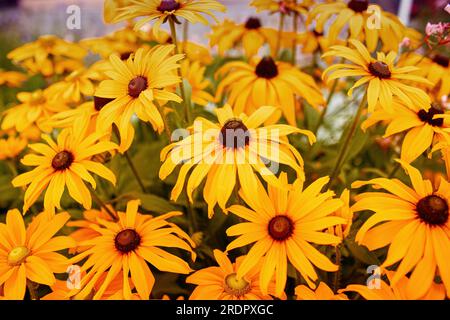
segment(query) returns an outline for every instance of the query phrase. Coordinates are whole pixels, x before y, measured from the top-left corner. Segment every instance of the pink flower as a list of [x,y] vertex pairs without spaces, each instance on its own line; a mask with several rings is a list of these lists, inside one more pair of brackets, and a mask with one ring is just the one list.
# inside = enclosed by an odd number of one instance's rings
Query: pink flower
[[450,14],[450,2],[449,5],[448,3],[444,9],[446,12]]
[[407,48],[409,48],[411,44],[411,42],[410,38],[406,37],[404,37],[400,44],[400,47]]
[[442,23],[442,22],[435,24],[429,23],[428,21],[425,31],[427,36],[436,35],[440,35],[444,32],[446,28],[446,24]]

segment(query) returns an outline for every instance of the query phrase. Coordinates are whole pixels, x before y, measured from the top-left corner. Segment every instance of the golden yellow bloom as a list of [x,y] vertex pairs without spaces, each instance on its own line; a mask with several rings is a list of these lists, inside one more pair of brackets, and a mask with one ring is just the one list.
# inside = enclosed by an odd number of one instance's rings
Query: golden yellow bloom
[[102,75],[98,72],[94,70],[82,68],[78,70],[74,71],[63,80],[53,84],[47,89],[48,96],[53,100],[57,100],[59,102],[63,101],[67,103],[77,103],[84,98],[88,97],[93,96],[95,88],[94,85],[94,81],[101,79]]
[[328,228],[329,232],[337,236],[343,240],[347,237],[350,231],[352,225],[353,219],[353,211],[350,206],[350,193],[348,189],[344,189],[340,197],[344,205],[336,211],[333,215],[344,219],[345,223],[341,224]]
[[257,12],[265,11],[266,10],[272,12],[270,13],[280,12],[285,14],[289,14],[294,11],[301,13],[307,13],[307,9],[313,4],[314,4],[314,0],[301,0],[297,1],[291,0],[254,0],[249,4],[254,7],[255,7]]
[[137,22],[134,29],[140,29],[142,26],[151,21],[157,19],[152,29],[156,36],[161,24],[166,22],[168,18],[174,19],[176,22],[178,18],[183,18],[191,23],[195,23],[199,22],[208,26],[208,20],[202,15],[208,15],[217,21],[213,13],[215,11],[225,12],[227,7],[214,0],[134,0],[131,5],[120,9],[120,13],[114,17],[112,22],[115,23],[122,21],[144,16],[144,18]]
[[47,88],[45,91],[39,89],[33,92],[21,92],[16,95],[21,104],[12,107],[5,111],[5,115],[1,126],[2,130],[15,129],[19,132],[21,132],[33,125],[37,125],[40,130],[46,132],[50,132],[52,128],[47,125],[46,122],[52,115],[58,112],[66,110],[68,108],[64,102],[65,101],[52,101]]
[[348,40],[356,49],[352,49],[345,46],[332,46],[322,57],[341,57],[349,60],[353,64],[336,64],[329,67],[323,72],[323,78],[329,81],[345,77],[354,76],[362,76],[347,93],[351,97],[354,89],[364,84],[367,84],[367,90],[368,108],[369,112],[373,112],[377,105],[388,112],[393,113],[393,97],[395,96],[407,106],[412,109],[416,108],[429,109],[431,102],[430,98],[424,91],[406,83],[413,82],[428,85],[432,84],[424,78],[410,73],[419,69],[413,65],[396,68],[395,63],[396,53],[392,51],[386,55],[381,52],[377,52],[377,59],[373,58],[365,46],[360,42],[356,40]]
[[189,62],[188,60],[184,60],[181,64],[181,71],[182,77],[186,79],[189,83],[192,89],[191,98],[192,102],[202,106],[206,106],[207,104],[215,101],[215,99],[210,93],[205,90],[211,87],[211,82],[204,78],[206,67],[200,65],[200,62],[197,61],[193,62]]
[[126,61],[122,61],[117,55],[111,55],[110,60],[113,70],[106,72],[111,79],[102,81],[96,91],[94,96],[113,100],[100,110],[98,121],[101,126],[105,130],[115,123],[119,129],[121,142],[120,149],[121,153],[128,149],[133,141],[134,129],[130,121],[134,113],[143,121],[150,122],[155,130],[160,134],[164,128],[164,123],[156,103],[162,104],[167,101],[181,102],[182,100],[178,95],[166,89],[180,82],[180,78],[173,72],[181,66],[177,63],[184,55],[170,55],[174,49],[174,45],[161,45],[148,50],[140,49]]
[[26,147],[28,143],[27,139],[22,137],[9,136],[7,139],[0,139],[0,160],[13,159],[17,157]]
[[[351,291],[356,292],[362,296],[365,300],[415,300],[419,299],[424,300],[445,300],[445,287],[441,284],[433,283],[424,295],[418,298],[410,298],[408,290],[412,286],[410,278],[402,276],[395,285],[390,285],[383,280],[379,279],[379,288],[374,287],[370,288],[366,285],[349,285],[344,289],[339,292],[347,292]],[[395,272],[388,271],[387,276],[390,281],[395,277]]]
[[105,0],[104,2],[104,6],[103,17],[105,22],[108,23],[112,23],[113,21],[120,11],[119,10],[132,4],[132,0]]
[[347,296],[342,293],[336,294],[328,287],[326,283],[320,281],[320,283],[315,290],[311,290],[311,289],[304,285],[300,285],[295,288],[296,299],[299,300],[348,300]]
[[364,130],[380,121],[388,123],[384,137],[388,137],[401,132],[407,131],[402,144],[401,155],[401,159],[409,164],[416,159],[429,148],[439,143],[450,143],[450,115],[437,103],[432,104],[428,111],[418,108],[411,109],[394,100],[393,105],[394,113],[389,113],[382,109],[376,110],[367,120],[363,122],[362,127]]
[[98,221],[104,227],[96,229],[101,235],[93,239],[81,242],[81,246],[90,246],[92,247],[72,259],[75,262],[88,258],[80,270],[88,272],[81,282],[82,289],[77,295],[81,300],[90,294],[100,275],[109,272],[102,284],[95,293],[93,300],[101,297],[114,278],[123,270],[123,294],[125,299],[132,299],[132,294],[128,277],[130,271],[132,281],[136,287],[137,292],[142,299],[148,299],[155,281],[154,277],[148,266],[147,262],[161,271],[187,274],[191,272],[189,265],[182,259],[159,248],[160,247],[169,247],[182,249],[191,253],[193,261],[196,255],[190,248],[195,246],[187,234],[174,224],[165,220],[183,214],[179,212],[172,212],[156,217],[138,213],[139,200],[128,201],[126,212],[118,212],[119,221],[115,223],[100,219]]
[[425,295],[432,285],[437,269],[449,297],[450,293],[450,237],[449,203],[450,197],[450,183],[441,177],[438,188],[434,188],[429,180],[423,180],[419,171],[406,163],[402,162],[403,166],[408,174],[412,184],[413,189],[396,179],[377,178],[366,182],[358,181],[351,186],[357,188],[370,184],[378,189],[382,188],[390,192],[373,192],[363,193],[356,196],[357,201],[352,208],[355,212],[369,210],[376,212],[360,228],[355,238],[357,242],[364,245],[370,250],[375,250],[389,245],[387,256],[381,267],[391,266],[398,263],[397,271],[391,280],[391,286],[396,286],[404,275],[412,272],[406,289],[407,295],[412,299],[417,299]]
[[236,47],[237,45],[242,44],[246,56],[251,57],[257,54],[259,50],[265,43],[269,43],[272,52],[274,52],[276,46],[278,33],[277,31],[271,28],[265,28],[263,27],[260,19],[256,17],[249,17],[245,23],[241,24],[237,24],[230,20],[225,19],[221,24],[212,27],[212,32],[210,35],[210,46],[213,47],[218,46],[218,54],[224,56],[228,50]]
[[95,155],[118,148],[115,144],[107,141],[97,142],[104,134],[98,133],[86,135],[87,124],[80,121],[75,123],[73,128],[64,129],[59,135],[56,144],[50,136],[45,135],[41,136],[48,144],[38,143],[29,145],[30,148],[39,154],[27,154],[21,161],[25,166],[36,166],[34,170],[22,174],[13,179],[12,183],[15,187],[28,186],[24,198],[24,207],[22,211],[26,212],[36,201],[45,188],[44,207],[48,210],[54,210],[55,207],[61,209],[60,200],[66,186],[71,197],[87,209],[91,209],[91,195],[83,180],[88,182],[95,189],[97,184],[89,172],[90,171],[115,184],[116,180],[114,173],[100,163],[90,160]]
[[261,59],[254,59],[249,63],[239,61],[229,62],[217,71],[217,76],[225,76],[221,81],[216,92],[216,98],[220,99],[225,92],[227,95],[227,103],[233,106],[235,113],[239,114],[243,112],[250,114],[256,110],[261,106],[267,105],[279,108],[290,125],[296,126],[296,119],[295,110],[296,96],[300,96],[313,106],[317,106],[324,103],[322,95],[313,78],[290,64],[285,62],[276,62],[270,57],[266,57]]
[[380,6],[373,4],[369,4],[369,0],[352,0],[348,1],[334,1],[330,3],[319,4],[311,9],[308,16],[307,25],[315,21],[315,30],[320,33],[324,32],[324,26],[334,19],[333,23],[330,26],[327,35],[332,44],[344,30],[348,30],[345,34],[345,39],[355,39],[364,41],[369,51],[372,52],[376,50],[379,39],[383,43],[383,47],[388,51],[397,51],[400,43],[405,36],[407,31],[405,27],[396,15],[383,10]]
[[70,217],[68,213],[62,213],[51,216],[47,213],[42,213],[36,216],[26,229],[22,214],[16,209],[8,211],[6,217],[6,224],[0,222],[0,286],[3,286],[4,294],[7,299],[21,300],[25,297],[27,279],[36,283],[51,286],[55,284],[55,278],[54,273],[64,273],[69,265],[67,258],[55,252],[75,246],[75,242],[71,237],[61,236],[54,237],[57,232],[63,227]]
[[206,177],[206,184],[203,190],[203,196],[208,205],[208,214],[210,218],[213,214],[215,205],[218,204],[224,210],[236,184],[239,184],[243,188],[252,190],[258,180],[255,171],[269,184],[283,186],[263,161],[263,158],[272,161],[272,165],[284,164],[294,169],[300,179],[304,179],[303,160],[299,152],[285,139],[289,134],[298,133],[306,135],[311,143],[315,142],[315,137],[309,130],[303,130],[287,125],[273,125],[262,127],[260,126],[276,112],[276,108],[268,106],[262,107],[249,116],[244,114],[238,115],[232,111],[231,107],[227,105],[224,107],[216,110],[219,123],[215,124],[206,119],[200,117],[195,120],[193,127],[193,133],[181,141],[173,143],[161,150],[161,161],[165,161],[160,168],[159,176],[163,181],[174,170],[177,165],[182,164],[176,184],[172,190],[171,199],[176,200],[183,190],[187,174],[194,168],[188,179],[186,190],[190,201],[193,202],[192,193]]
[[23,82],[27,80],[27,76],[22,73],[13,71],[5,71],[1,69],[0,70],[0,86],[5,85],[9,87],[19,87],[21,86]]
[[204,65],[207,65],[213,62],[213,57],[211,56],[210,49],[202,45],[189,41],[183,41],[185,42],[181,42],[181,47],[182,51],[186,56],[187,59],[191,61],[197,61]]
[[242,189],[240,193],[241,197],[251,209],[245,207],[241,205],[234,205],[227,209],[246,221],[235,225],[227,229],[227,236],[240,236],[227,246],[227,251],[254,243],[237,270],[237,278],[241,279],[248,271],[259,263],[261,257],[265,257],[262,267],[260,277],[261,290],[264,294],[268,292],[268,284],[274,276],[276,280],[276,294],[280,295],[285,288],[287,277],[287,263],[290,262],[300,273],[310,287],[315,288],[314,282],[319,278],[312,264],[323,270],[332,272],[338,270],[338,266],[333,264],[328,258],[311,245],[311,243],[322,245],[336,245],[341,242],[341,238],[322,231],[326,228],[345,223],[345,219],[331,215],[343,205],[341,200],[332,198],[334,194],[331,190],[321,194],[321,190],[330,179],[325,177],[318,179],[305,189],[302,180],[297,179],[292,186],[288,185],[286,173],[282,173],[279,180],[286,188],[280,189],[269,185],[267,193],[260,182],[256,183],[252,189],[246,190]]
[[[237,278],[237,271],[245,256],[238,257],[235,263],[231,262],[227,255],[219,250],[214,250],[214,257],[219,266],[208,267],[197,271],[186,279],[187,283],[195,284],[196,286],[189,299],[192,300],[270,300],[273,298],[269,295],[275,295],[275,282],[272,280],[269,285],[268,294],[263,294],[260,285],[260,281],[261,263],[254,266],[245,276],[240,279]],[[284,292],[279,298],[286,298]]]
[[82,67],[82,59],[86,56],[87,52],[86,50],[77,44],[68,42],[53,35],[46,35],[38,38],[36,41],[28,43],[10,52],[7,56],[10,59],[15,63],[18,63],[26,68],[33,73],[39,72],[46,76],[63,73],[67,70],[72,71],[76,70]]

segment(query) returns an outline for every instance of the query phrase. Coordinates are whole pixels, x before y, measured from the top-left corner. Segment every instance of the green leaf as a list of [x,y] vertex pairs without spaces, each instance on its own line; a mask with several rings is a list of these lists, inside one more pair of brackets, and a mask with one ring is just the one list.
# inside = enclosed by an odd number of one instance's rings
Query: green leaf
[[181,211],[180,207],[166,199],[152,194],[132,193],[129,198],[141,199],[141,207],[150,212],[153,212],[159,214],[163,214],[172,211]]

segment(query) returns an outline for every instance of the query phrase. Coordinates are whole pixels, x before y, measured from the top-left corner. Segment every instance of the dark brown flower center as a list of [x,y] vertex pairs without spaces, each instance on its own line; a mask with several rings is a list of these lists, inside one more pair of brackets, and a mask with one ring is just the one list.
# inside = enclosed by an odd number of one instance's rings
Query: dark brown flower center
[[319,32],[315,30],[313,30],[313,34],[317,37],[319,37],[324,35],[323,32]]
[[61,171],[66,169],[70,167],[74,160],[74,158],[73,154],[69,151],[64,150],[58,153],[53,157],[52,162],[52,167],[56,170]]
[[235,149],[242,148],[249,144],[250,140],[250,133],[244,123],[239,119],[229,119],[223,126],[220,133],[219,140],[223,147]]
[[94,106],[95,110],[99,111],[107,104],[116,99],[109,98],[105,98],[94,96]]
[[444,114],[444,111],[439,108],[439,106],[432,104],[429,110],[428,111],[422,110],[421,110],[417,113],[420,120],[434,126],[442,127],[444,120],[443,118],[437,118],[433,119],[434,116],[438,114]]
[[437,55],[434,56],[433,61],[434,62],[446,68],[449,66],[450,61],[449,57],[442,55],[437,54]]
[[135,98],[139,97],[140,93],[145,90],[147,89],[148,85],[147,80],[145,77],[139,76],[130,81],[128,85],[128,93],[131,97]]
[[278,215],[270,220],[268,228],[269,235],[275,240],[279,241],[283,241],[290,237],[293,233],[294,225],[292,221],[288,216],[282,215]]
[[271,79],[277,76],[278,74],[278,68],[274,60],[270,57],[264,57],[258,64],[256,67],[255,72],[258,77],[266,78],[267,79]]
[[375,62],[373,62],[369,64],[368,68],[372,75],[382,79],[390,78],[391,76],[391,70],[390,72],[389,67],[386,63],[379,61]]
[[239,297],[244,295],[250,291],[251,287],[250,283],[245,280],[244,278],[238,279],[236,273],[231,273],[225,277],[224,284],[224,289],[227,293],[236,297]]
[[129,51],[131,52],[126,52],[121,54],[120,57],[121,60],[127,60],[133,53],[133,51]]
[[348,4],[348,8],[349,8],[356,12],[363,12],[367,10],[369,3],[369,1],[367,0],[351,0]]
[[421,220],[430,225],[438,226],[445,224],[448,220],[449,216],[448,205],[447,201],[439,196],[435,195],[431,195],[421,199],[416,206],[416,210]]
[[250,17],[246,22],[245,24],[245,28],[248,29],[258,29],[262,26],[259,18],[254,17]]
[[157,8],[158,11],[163,12],[177,10],[180,8],[180,3],[179,3],[175,0],[162,0],[160,4]]
[[141,241],[141,237],[140,236],[135,230],[131,229],[126,229],[121,231],[116,235],[115,240],[115,245],[116,249],[123,253],[127,253],[132,251],[136,249],[139,245]]

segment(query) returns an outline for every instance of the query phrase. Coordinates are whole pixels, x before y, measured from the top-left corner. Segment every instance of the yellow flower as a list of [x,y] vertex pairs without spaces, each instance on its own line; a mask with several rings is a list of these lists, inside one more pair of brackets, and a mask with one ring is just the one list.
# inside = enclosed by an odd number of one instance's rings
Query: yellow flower
[[78,103],[81,99],[86,97],[93,96],[95,88],[94,87],[94,81],[101,79],[101,76],[97,71],[83,68],[78,70],[74,71],[63,80],[53,84],[47,89],[48,96],[53,100],[57,100],[59,102],[63,101],[67,103]]
[[380,52],[377,53],[377,59],[372,57],[365,46],[360,42],[356,40],[348,40],[357,49],[352,49],[345,46],[332,46],[322,57],[341,57],[349,60],[353,64],[336,64],[329,67],[323,72],[323,78],[329,81],[351,76],[362,76],[347,93],[351,97],[354,89],[364,84],[367,84],[367,90],[368,108],[369,112],[373,112],[379,102],[378,106],[391,113],[393,112],[393,96],[395,96],[411,109],[418,108],[429,110],[431,101],[430,98],[424,91],[405,83],[410,81],[430,85],[432,83],[424,78],[410,73],[419,69],[413,65],[396,68],[395,63],[396,53],[392,51],[386,55]]
[[87,209],[91,209],[91,195],[83,180],[88,182],[95,189],[97,184],[89,172],[90,171],[115,184],[116,180],[114,173],[100,163],[90,160],[94,155],[113,150],[117,147],[114,143],[105,141],[97,142],[103,134],[97,132],[86,136],[87,124],[80,121],[75,123],[73,128],[64,129],[59,135],[56,144],[50,136],[45,135],[41,136],[48,144],[38,143],[29,145],[30,148],[39,154],[27,154],[21,161],[24,165],[37,167],[31,171],[24,173],[13,179],[12,183],[15,187],[28,186],[24,198],[24,207],[22,211],[26,212],[36,201],[45,188],[44,207],[48,210],[54,210],[55,207],[61,209],[60,200],[66,186],[71,197]]
[[[322,95],[313,78],[309,75],[300,71],[300,70],[286,62],[276,62],[270,57],[265,57],[261,59],[254,59],[249,63],[238,61],[230,62],[226,64],[217,72],[217,76],[225,76],[220,82],[216,92],[216,98],[220,99],[224,93],[228,93],[227,103],[233,106],[235,113],[239,114],[242,112],[249,114],[253,112],[261,106],[267,105],[279,108],[290,125],[296,126],[296,119],[295,110],[296,96],[303,97],[310,105],[317,106],[324,103]],[[271,120],[277,121],[277,118]]]
[[37,125],[41,131],[50,132],[52,128],[46,125],[46,121],[55,113],[66,110],[68,108],[63,101],[51,101],[48,90],[43,91],[39,89],[33,92],[21,92],[16,95],[21,104],[12,107],[5,111],[5,115],[3,119],[1,129],[6,130],[13,128],[20,132],[24,131],[33,125]]
[[197,61],[193,62],[189,62],[188,60],[184,60],[181,64],[181,71],[182,77],[186,79],[189,83],[192,89],[191,98],[192,102],[205,107],[209,103],[215,102],[215,98],[208,92],[204,90],[211,87],[211,82],[204,78],[206,67],[200,65],[200,62]]
[[340,293],[336,294],[328,287],[326,283],[320,281],[320,283],[315,290],[311,290],[311,289],[304,285],[300,285],[295,288],[295,293],[297,297],[297,300],[348,300],[347,295]]
[[132,4],[132,0],[105,0],[104,2],[104,6],[103,17],[105,22],[108,23],[112,23],[118,14],[119,10]]
[[126,212],[118,212],[119,221],[115,223],[100,219],[98,221],[104,227],[96,229],[101,235],[93,239],[81,242],[82,246],[90,246],[92,247],[72,259],[72,261],[77,262],[87,257],[88,258],[80,270],[88,272],[81,282],[82,289],[77,295],[81,300],[90,294],[100,275],[108,271],[107,276],[92,298],[96,299],[103,296],[104,292],[115,277],[123,270],[123,294],[125,299],[130,299],[132,295],[128,277],[131,270],[131,280],[136,287],[137,292],[142,299],[148,299],[152,290],[155,280],[153,275],[148,266],[147,262],[161,271],[187,274],[191,272],[189,265],[178,257],[159,248],[164,247],[180,248],[191,253],[193,260],[195,260],[195,253],[190,248],[195,246],[187,234],[174,224],[166,221],[166,219],[183,214],[179,212],[172,212],[156,217],[138,213],[139,200],[128,201]]
[[262,158],[272,161],[274,168],[279,164],[284,164],[294,169],[300,178],[304,179],[303,160],[299,152],[285,139],[289,134],[298,133],[306,135],[311,143],[315,142],[315,137],[309,130],[303,130],[287,125],[273,125],[262,127],[260,126],[276,112],[276,108],[268,106],[262,107],[248,117],[244,114],[237,116],[232,110],[230,106],[226,106],[216,110],[219,123],[215,124],[201,117],[196,119],[193,126],[193,133],[181,141],[173,143],[161,150],[161,161],[165,161],[160,168],[159,176],[163,181],[174,170],[177,165],[182,164],[176,183],[172,191],[171,199],[176,201],[183,190],[187,174],[194,168],[188,180],[186,188],[189,199],[193,203],[192,194],[206,176],[206,182],[203,192],[203,196],[208,205],[208,214],[210,218],[213,214],[215,205],[218,204],[224,210],[236,184],[243,188],[252,190],[258,180],[255,170],[267,183],[283,187],[273,173],[266,165]]
[[13,71],[5,71],[1,69],[0,70],[0,86],[5,85],[9,87],[19,87],[21,86],[23,82],[27,80],[27,76],[22,73]]
[[269,43],[272,53],[275,49],[277,40],[278,32],[271,28],[265,28],[263,27],[260,19],[256,17],[250,17],[244,24],[237,24],[232,21],[226,19],[219,25],[212,27],[212,33],[210,36],[210,47],[218,46],[218,54],[224,56],[228,50],[235,48],[238,44],[242,44],[246,56],[251,57],[257,54],[259,50],[265,43]]
[[22,137],[9,136],[7,139],[0,139],[0,160],[13,159],[17,157],[26,147],[28,143],[27,139]]
[[410,109],[399,103],[394,100],[393,105],[394,113],[389,113],[382,109],[376,110],[367,120],[363,122],[362,126],[363,130],[381,121],[388,123],[384,137],[388,137],[395,134],[405,131],[407,132],[403,140],[401,152],[401,159],[409,164],[416,159],[429,148],[441,143],[450,143],[450,114],[444,111],[440,105],[436,103],[432,104],[428,111],[418,108]]
[[182,51],[186,56],[187,59],[191,61],[199,61],[201,64],[206,65],[212,63],[213,59],[210,52],[210,49],[206,47],[196,43],[189,41],[183,41],[185,42],[181,42],[181,47]]
[[182,98],[166,89],[180,82],[180,78],[173,72],[181,66],[177,63],[184,55],[170,55],[174,49],[174,45],[161,45],[148,50],[140,49],[126,61],[122,61],[118,56],[113,55],[109,58],[113,69],[106,74],[112,79],[102,81],[96,91],[94,96],[102,98],[114,99],[100,110],[98,121],[103,129],[109,128],[114,122],[119,129],[121,142],[120,151],[125,151],[130,147],[134,136],[134,129],[130,121],[134,113],[143,121],[150,122],[155,130],[160,133],[165,129],[162,117],[155,103],[169,101],[182,102]]
[[328,30],[327,36],[332,43],[337,40],[339,35],[345,30],[346,39],[355,39],[364,41],[369,51],[372,52],[376,50],[379,38],[383,44],[383,48],[389,51],[397,51],[400,43],[406,35],[407,30],[397,16],[387,11],[383,11],[380,6],[373,4],[369,4],[369,0],[352,0],[348,1],[334,1],[330,3],[319,4],[312,8],[308,15],[307,24],[315,23],[315,30],[320,33],[324,33],[324,26],[334,19]]
[[120,13],[114,17],[112,22],[115,23],[122,21],[144,16],[144,18],[137,22],[134,29],[140,29],[142,26],[151,21],[157,19],[157,20],[153,26],[152,30],[156,36],[158,34],[161,24],[166,22],[168,18],[174,19],[176,21],[180,17],[185,19],[191,23],[195,23],[199,22],[208,26],[208,20],[202,15],[208,15],[217,21],[213,13],[215,11],[225,12],[227,7],[214,0],[134,0],[131,5],[120,9]]
[[38,38],[36,41],[28,43],[10,52],[7,57],[15,63],[18,63],[26,68],[33,73],[40,72],[45,76],[49,76],[62,73],[67,70],[73,71],[82,67],[82,59],[86,56],[87,51],[77,44],[68,42],[53,35],[46,35]]
[[[248,272],[245,276],[240,279],[237,278],[237,271],[245,256],[238,257],[235,263],[231,263],[227,255],[219,250],[214,250],[214,257],[219,266],[208,267],[197,271],[186,279],[186,282],[196,285],[196,286],[189,299],[192,300],[272,300],[270,294],[275,295],[275,284],[272,280],[269,285],[269,294],[262,293],[260,286],[260,279],[261,265],[258,264]],[[286,298],[283,292],[280,298]]]
[[3,286],[5,298],[17,300],[24,299],[27,285],[27,279],[36,283],[51,286],[55,284],[55,278],[54,273],[64,273],[69,265],[67,258],[55,252],[72,247],[76,244],[72,238],[64,236],[53,237],[65,224],[69,220],[70,216],[67,212],[50,216],[46,213],[40,213],[25,229],[25,224],[21,213],[16,209],[8,211],[6,218],[6,224],[0,222],[0,286]]
[[[336,245],[341,242],[341,238],[322,231],[329,227],[345,223],[345,219],[331,215],[343,205],[341,200],[332,198],[334,194],[331,190],[321,194],[321,189],[328,183],[329,177],[319,178],[304,190],[303,181],[297,179],[290,190],[276,188],[268,185],[268,194],[259,181],[252,189],[240,192],[241,197],[249,206],[251,210],[241,205],[233,205],[228,210],[246,221],[235,225],[227,229],[227,236],[239,236],[227,246],[227,251],[254,243],[237,270],[237,278],[241,279],[248,271],[259,263],[261,257],[266,257],[261,267],[260,282],[262,292],[267,293],[269,281],[275,276],[276,282],[276,294],[280,295],[285,288],[287,277],[288,261],[299,272],[311,288],[316,288],[314,283],[319,277],[314,269],[313,264],[320,269],[331,272],[338,270],[338,266],[333,264],[328,258],[311,245],[311,243],[322,245]],[[286,186],[291,186],[287,184],[287,176],[284,172],[280,177],[280,182]]]
[[367,300],[415,300],[419,299],[424,300],[445,300],[445,287],[441,284],[433,283],[423,296],[415,298],[410,298],[408,290],[412,286],[410,278],[402,276],[394,286],[392,283],[392,278],[395,277],[395,272],[388,271],[387,276],[391,283],[390,285],[383,280],[379,279],[379,288],[374,287],[370,288],[366,285],[349,285],[344,289],[339,292],[347,292],[352,291],[357,293]]
[[450,197],[450,183],[441,177],[438,188],[434,188],[429,180],[423,180],[419,171],[406,163],[401,162],[410,178],[413,189],[396,179],[377,178],[366,182],[360,181],[353,183],[352,187],[357,188],[370,184],[378,189],[382,188],[390,192],[373,192],[363,193],[356,196],[357,201],[352,208],[355,212],[367,210],[376,212],[360,228],[355,239],[359,243],[366,246],[370,251],[389,246],[386,259],[381,267],[391,266],[397,264],[396,272],[391,281],[391,286],[396,286],[404,275],[412,272],[406,289],[407,295],[412,299],[417,299],[425,295],[432,285],[437,269],[448,294],[446,295],[450,297],[450,236],[449,203]]

